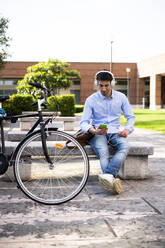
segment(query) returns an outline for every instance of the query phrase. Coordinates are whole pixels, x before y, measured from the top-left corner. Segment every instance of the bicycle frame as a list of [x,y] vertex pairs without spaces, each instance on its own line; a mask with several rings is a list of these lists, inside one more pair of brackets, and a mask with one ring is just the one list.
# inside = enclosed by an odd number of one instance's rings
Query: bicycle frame
[[[50,122],[52,118],[48,118],[45,122],[43,119],[42,111],[41,107],[42,103],[46,102],[45,101],[45,98],[41,99],[38,99],[38,113],[34,114],[25,114],[10,116],[4,117],[4,120],[11,120],[11,122],[15,122],[19,119],[17,118],[35,117],[38,117],[38,119],[27,133],[25,136],[25,137],[32,133],[36,128],[40,123],[41,136],[42,142],[42,146],[46,160],[50,165],[50,166],[53,164],[48,154],[48,152],[46,142],[45,126]],[[5,153],[5,142],[3,125],[3,121],[1,120],[0,120],[1,138],[1,142],[2,146],[1,151],[4,155]],[[12,161],[14,158],[14,151],[9,155],[8,160],[8,161]]]
[[[79,142],[72,136],[64,132],[60,131],[55,127],[49,127],[48,123],[52,123],[54,116],[54,114],[45,120],[42,113],[41,106],[42,103],[47,100],[47,93],[46,88],[39,83],[32,83],[30,84],[44,91],[44,94],[41,95],[42,99],[38,99],[38,113],[34,114],[24,114],[8,116],[0,120],[0,127],[2,146],[2,152],[0,152],[0,175],[5,174],[9,166],[13,166],[14,176],[18,185],[18,188],[28,197],[36,202],[48,205],[57,205],[69,201],[78,195],[84,187],[87,181],[89,174],[89,160],[86,152]],[[3,120],[11,120],[11,122],[16,122],[20,118],[24,118],[37,117],[36,121],[30,129],[25,135],[25,136],[12,151],[11,154],[5,154],[5,141]],[[75,148],[71,150],[64,144],[69,140],[76,145],[76,152]],[[0,103],[5,101],[9,97],[0,97]]]
[[[26,137],[29,133],[33,132],[38,125],[39,123],[43,121],[42,115],[40,113],[40,116],[38,112],[37,114],[33,114],[17,115],[4,117],[4,120],[11,120],[11,122],[15,122],[19,119],[18,118],[35,117],[39,117],[37,121],[34,124],[31,129],[27,132]],[[5,142],[4,135],[3,120],[0,120],[1,136],[1,142],[2,146],[1,151],[3,153],[5,153]]]

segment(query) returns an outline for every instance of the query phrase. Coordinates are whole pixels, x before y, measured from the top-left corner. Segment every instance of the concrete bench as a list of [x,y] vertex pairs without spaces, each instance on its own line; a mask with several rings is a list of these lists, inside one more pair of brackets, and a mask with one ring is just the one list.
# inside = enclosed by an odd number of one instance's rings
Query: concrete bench
[[[149,144],[144,142],[129,142],[130,148],[128,155],[126,159],[119,172],[119,176],[123,179],[144,179],[149,177],[149,172],[148,157],[149,155],[153,155],[154,150],[152,145]],[[86,146],[85,149],[90,158],[90,156],[96,156],[95,152],[93,150],[90,146]],[[109,147],[112,155],[112,157],[115,151],[109,145]]]
[[[133,141],[129,142],[130,146],[129,154],[128,155],[126,160],[120,170],[119,175],[122,179],[144,179],[149,177],[149,173],[148,158],[149,155],[153,155],[153,146],[147,143],[137,142],[131,142]],[[14,150],[18,143],[19,142],[15,142],[7,141],[6,144],[6,153],[9,154]],[[37,142],[33,142],[33,146],[29,147],[29,152],[31,148],[31,150],[34,152],[35,149],[36,153],[42,149],[41,143]],[[94,152],[90,146],[89,145],[84,147],[89,157],[96,157],[95,153]],[[50,149],[54,150],[54,141],[53,144],[50,140],[49,147]],[[61,141],[59,142],[65,145],[65,141]],[[113,155],[114,152],[111,147],[110,148]],[[66,147],[63,149],[67,149]],[[91,169],[92,171],[92,166]]]
[[[73,131],[77,121],[78,123],[80,120],[80,116],[70,117],[65,117],[57,116],[53,121],[53,125],[64,130],[65,131]],[[36,121],[36,117],[29,117],[25,118],[21,118],[19,119],[20,123],[20,130],[22,131],[29,130],[35,122]],[[43,112],[44,120],[53,114],[48,112]],[[24,112],[27,114],[31,114],[33,112]]]

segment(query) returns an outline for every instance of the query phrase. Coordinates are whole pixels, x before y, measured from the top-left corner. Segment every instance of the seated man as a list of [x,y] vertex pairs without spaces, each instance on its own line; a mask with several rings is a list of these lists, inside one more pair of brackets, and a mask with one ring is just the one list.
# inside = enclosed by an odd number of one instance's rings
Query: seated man
[[[107,70],[103,70],[96,73],[95,78],[95,84],[99,87],[99,91],[93,94],[87,98],[85,104],[83,113],[80,125],[82,129],[85,133],[89,132],[95,134],[95,135],[89,142],[91,146],[99,158],[101,167],[103,174],[99,175],[99,180],[108,190],[112,190],[119,195],[122,189],[121,182],[119,178],[117,178],[118,172],[126,158],[129,150],[129,146],[126,138],[129,134],[133,132],[133,126],[135,121],[135,117],[132,111],[131,107],[127,98],[123,93],[113,90],[114,80],[113,74]],[[127,123],[123,131],[119,130],[120,126],[120,117],[122,112],[127,120]],[[114,156],[110,160],[110,152],[108,146],[109,143],[115,150]]]

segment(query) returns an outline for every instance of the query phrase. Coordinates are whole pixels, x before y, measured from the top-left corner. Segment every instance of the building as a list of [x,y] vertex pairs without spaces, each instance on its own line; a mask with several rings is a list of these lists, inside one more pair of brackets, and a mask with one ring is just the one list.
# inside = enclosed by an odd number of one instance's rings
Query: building
[[[152,59],[145,60],[139,63],[112,63],[112,71],[115,77],[115,89],[120,91],[127,95],[132,106],[135,107],[148,107],[151,109],[156,109],[165,108],[165,54],[162,55],[151,58]],[[97,90],[94,84],[94,77],[96,73],[100,70],[105,69],[110,69],[110,63],[84,62],[69,62],[70,66],[69,65],[68,69],[74,69],[80,72],[81,80],[74,81],[72,86],[66,90],[60,90],[60,94],[66,94],[70,93],[75,94],[76,103],[84,104],[86,98],[90,95]],[[27,72],[27,67],[39,62],[7,62],[4,67],[0,72],[0,95],[16,93],[16,84],[18,80],[22,79]]]
[[165,108],[165,54],[161,54],[161,55],[153,57],[149,59],[147,59],[137,64],[138,79],[139,91],[139,97],[144,97],[149,100],[148,101],[149,108],[154,110],[155,109]]

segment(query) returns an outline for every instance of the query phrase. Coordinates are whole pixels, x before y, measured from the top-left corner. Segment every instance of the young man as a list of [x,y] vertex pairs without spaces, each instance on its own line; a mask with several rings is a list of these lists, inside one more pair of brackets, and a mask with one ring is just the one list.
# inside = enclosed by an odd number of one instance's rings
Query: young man
[[[85,133],[89,132],[95,134],[95,135],[89,142],[91,146],[99,158],[101,167],[103,174],[98,176],[99,180],[108,190],[112,190],[119,195],[122,189],[121,182],[119,178],[117,178],[118,172],[126,158],[129,150],[129,146],[126,138],[129,134],[133,132],[133,126],[135,121],[135,117],[132,111],[131,107],[127,98],[123,93],[113,90],[114,80],[113,74],[107,70],[103,70],[96,73],[95,78],[95,83],[98,87],[99,91],[93,94],[87,98],[85,103],[84,110],[80,124],[81,128]],[[127,124],[123,130],[119,130],[120,126],[120,117],[122,112],[127,120]],[[109,144],[115,149],[115,153],[111,160],[110,157]],[[103,128],[101,124],[106,124],[107,126]]]

